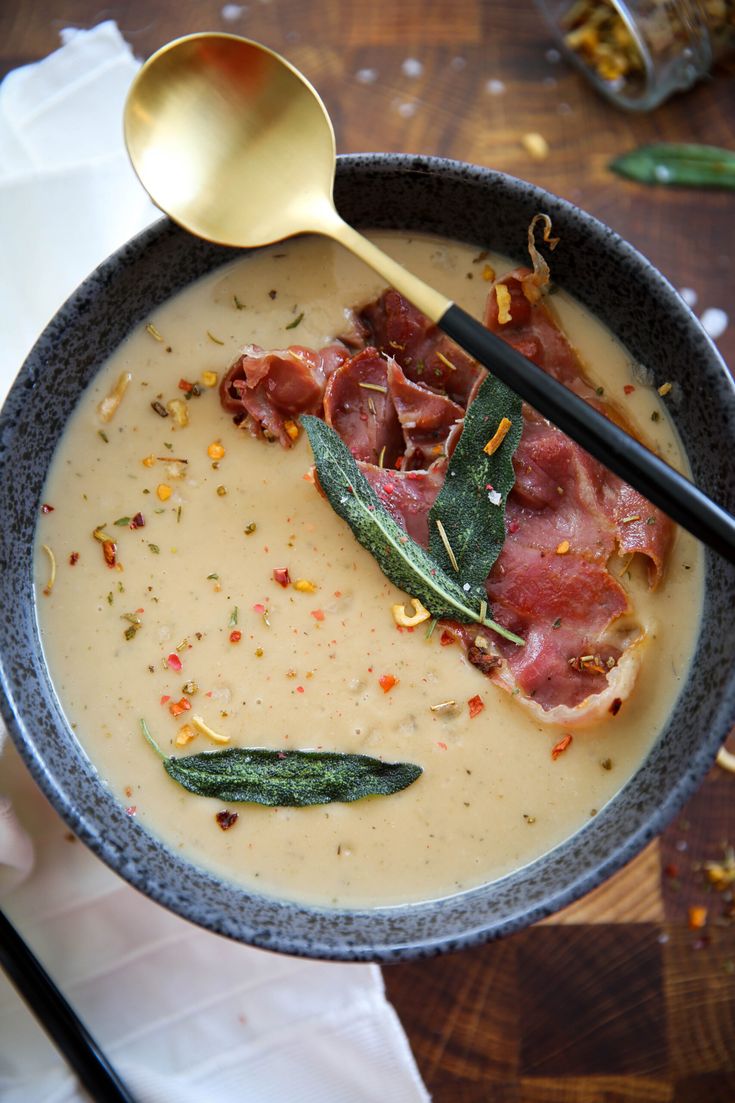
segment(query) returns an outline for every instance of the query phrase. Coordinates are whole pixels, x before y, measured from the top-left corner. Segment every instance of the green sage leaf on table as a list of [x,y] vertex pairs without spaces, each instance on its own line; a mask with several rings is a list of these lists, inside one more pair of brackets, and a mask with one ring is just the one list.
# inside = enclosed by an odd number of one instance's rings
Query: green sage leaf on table
[[408,536],[405,529],[391,516],[359,469],[353,456],[337,434],[319,418],[307,414],[301,418],[313,450],[320,485],[335,512],[348,523],[356,539],[373,556],[383,572],[398,588],[421,602],[435,618],[479,623],[521,646],[524,641],[486,616],[486,594],[484,586],[453,578],[443,570],[431,554]]
[[[515,480],[512,458],[520,440],[522,429],[522,403],[520,398],[499,380],[488,374],[466,413],[463,430],[448,465],[446,479],[429,514],[429,551],[446,573],[484,589],[485,580],[502,549],[505,538],[505,503]],[[511,426],[496,451],[489,455],[483,450],[495,433],[503,417],[510,419]],[[457,566],[451,560],[447,545],[451,548]]]
[[249,802],[271,807],[300,807],[338,802],[352,802],[366,797],[392,795],[410,786],[423,772],[420,766],[409,763],[389,763],[365,755],[301,750],[282,752],[264,748],[232,748],[177,757],[166,757],[152,737],[145,721],[140,721],[143,734],[159,755],[166,771],[173,780],[192,793],[229,802]]
[[688,144],[658,143],[641,147],[612,161],[609,167],[617,174],[642,183],[696,187],[735,188],[735,151],[706,145]]

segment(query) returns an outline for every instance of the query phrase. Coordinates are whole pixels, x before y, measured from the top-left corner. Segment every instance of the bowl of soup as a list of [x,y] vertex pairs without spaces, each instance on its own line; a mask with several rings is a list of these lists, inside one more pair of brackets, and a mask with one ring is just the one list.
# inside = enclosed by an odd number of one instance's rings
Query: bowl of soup
[[[389,961],[459,948],[516,931],[571,902],[622,866],[663,828],[701,781],[735,716],[733,571],[526,407],[509,416],[483,386],[485,373],[354,257],[313,235],[242,253],[206,243],[162,219],[101,265],[60,310],[31,352],[3,408],[0,435],[3,624],[0,630],[3,717],[36,782],[77,835],[119,874],[159,903],[209,929],[263,948],[322,958]],[[341,213],[391,254],[613,417],[726,506],[735,504],[735,393],[718,353],[674,290],[650,264],[609,229],[563,200],[498,172],[439,159],[398,155],[339,157],[334,197]],[[467,530],[485,556],[474,508],[448,496],[466,478],[472,402],[487,403],[479,440],[478,518],[501,509],[498,547],[474,621],[433,614],[410,588],[422,546],[456,587],[464,581],[451,541]],[[337,466],[314,464],[320,425],[342,441]],[[396,575],[384,555],[389,543],[396,558],[414,555],[413,574]],[[371,536],[361,541],[347,514],[360,501]],[[337,485],[344,456],[358,473]]]

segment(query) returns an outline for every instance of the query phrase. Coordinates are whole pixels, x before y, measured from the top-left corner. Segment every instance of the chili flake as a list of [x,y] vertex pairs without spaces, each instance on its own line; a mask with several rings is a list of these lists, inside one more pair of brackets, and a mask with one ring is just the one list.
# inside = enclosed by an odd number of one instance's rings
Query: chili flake
[[494,435],[484,447],[483,451],[489,456],[494,454],[500,446],[512,425],[511,420],[506,417],[502,417]]
[[174,671],[179,672],[182,670],[182,662],[178,655],[176,652],[169,654],[166,660],[167,666]]
[[688,910],[688,925],[691,930],[696,930],[704,928],[707,922],[708,910],[705,906],[691,906]]
[[311,611],[311,615],[316,621],[320,622],[324,621],[325,617],[324,611],[320,609],[316,609]]
[[454,637],[448,630],[444,629],[441,633],[439,642],[441,646],[448,646],[454,644],[455,640]]
[[69,559],[69,566],[75,566],[79,559],[79,553],[75,551],[70,554]]
[[242,632],[236,629],[230,633],[229,637],[230,643],[239,643],[242,638]]
[[294,589],[300,592],[313,593],[317,591],[317,586],[312,582],[306,579],[301,578],[294,581],[292,585]]
[[237,821],[239,817],[237,812],[231,812],[228,810],[222,810],[215,815],[215,819],[220,828],[224,831],[229,830]]
[[273,580],[284,588],[287,588],[291,581],[288,568],[273,568]]
[[399,681],[392,674],[384,674],[379,677],[378,681],[380,686],[384,693],[388,693]]
[[178,702],[173,702],[169,704],[169,711],[173,717],[177,717],[184,712],[191,710],[191,703],[186,697],[182,697]]
[[468,700],[468,706],[470,719],[474,719],[478,715],[484,710],[485,706],[484,702],[478,694]]
[[44,515],[54,511],[55,507],[51,506],[50,504],[44,503],[41,508],[41,511]]
[[552,749],[551,754],[552,760],[556,760],[571,744],[573,738],[571,734],[566,734],[562,739],[557,742]]
[[218,441],[214,441],[207,447],[207,453],[210,458],[214,460],[219,460],[223,458],[225,454],[225,447]]
[[623,388],[624,394],[628,395],[632,394],[636,388],[631,384],[626,384]]

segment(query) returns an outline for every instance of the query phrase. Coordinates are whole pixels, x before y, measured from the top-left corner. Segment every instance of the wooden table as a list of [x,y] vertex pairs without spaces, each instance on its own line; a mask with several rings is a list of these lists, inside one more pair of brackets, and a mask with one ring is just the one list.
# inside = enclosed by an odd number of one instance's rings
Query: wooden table
[[[247,6],[202,0],[116,0],[101,7],[91,0],[6,0],[0,8],[0,72],[36,60],[57,47],[60,28],[114,18],[140,57],[172,38],[196,30],[222,29],[255,38],[287,55],[318,87],[334,119],[339,151],[385,150],[440,154],[497,168],[540,184],[600,217],[649,257],[677,287],[695,291],[697,314],[709,307],[732,309],[735,199],[731,193],[649,189],[619,180],[606,168],[612,156],[650,140],[702,141],[735,148],[735,68],[720,68],[711,80],[649,115],[622,114],[597,97],[578,74],[560,60],[531,0],[372,0],[248,0]],[[731,895],[708,889],[701,863],[722,857],[724,844],[735,841],[735,779],[715,767],[674,824],[631,865],[597,891],[552,920],[495,944],[437,959],[385,969],[387,988],[408,1033],[420,1068],[437,1103],[729,1103],[735,1100],[735,910]],[[549,145],[548,158],[533,160],[520,139],[530,131],[541,133]],[[717,341],[723,356],[735,365],[735,324]],[[706,927],[693,931],[687,922],[691,905],[707,906]]]

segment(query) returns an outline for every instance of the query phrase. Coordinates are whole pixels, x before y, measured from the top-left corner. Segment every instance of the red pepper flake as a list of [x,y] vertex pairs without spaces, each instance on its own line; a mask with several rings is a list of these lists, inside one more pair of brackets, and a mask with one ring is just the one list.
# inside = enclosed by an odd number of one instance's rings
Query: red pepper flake
[[191,392],[193,388],[193,384],[181,377],[178,384],[178,388],[185,392]]
[[110,568],[115,568],[117,564],[116,552],[117,552],[115,541],[110,540],[105,540],[102,544],[102,549],[105,562]]
[[291,581],[288,568],[273,568],[273,580],[284,588],[288,587]]
[[166,662],[169,668],[177,672],[180,672],[182,668],[182,663],[177,653],[172,653],[168,655]]
[[324,621],[325,617],[323,610],[319,609],[315,609],[317,610],[312,610],[310,615],[316,620],[320,622]]
[[452,645],[455,641],[454,636],[446,629],[442,631],[439,640],[441,646],[447,646]]
[[385,494],[392,495],[394,492],[395,488],[393,484],[387,482],[383,485],[382,489]]
[[400,456],[396,458],[394,466],[396,470],[401,470],[405,462],[405,456]]
[[296,687],[296,692],[302,694],[305,692],[305,687],[300,685]]
[[572,742],[572,735],[567,733],[552,749],[551,754],[552,760],[556,760],[570,745]]
[[609,707],[609,711],[611,715],[615,716],[619,711],[622,705],[622,699],[618,697],[614,698]]
[[442,750],[446,750],[448,749],[447,744],[441,741],[437,741],[437,746],[441,748]]
[[230,633],[229,637],[230,643],[239,643],[242,637],[242,632],[236,629]]
[[261,603],[257,603],[252,606],[254,613],[261,615],[265,613],[265,605]]
[[385,674],[379,677],[378,682],[384,693],[387,693],[397,684],[398,680],[393,675]]
[[632,394],[635,390],[635,386],[630,384],[626,384],[623,388],[624,394],[628,395]]
[[509,522],[508,527],[508,531],[512,534],[516,533],[520,529],[520,524],[515,518]]
[[54,507],[47,503],[43,503],[40,511],[44,514],[48,514],[54,511],[55,507]]
[[470,719],[474,718],[484,710],[485,705],[482,699],[478,694],[468,700],[468,706]]
[[191,702],[186,697],[182,697],[178,702],[174,702],[169,705],[169,711],[173,717],[177,717],[183,713],[191,709]]
[[163,695],[160,699],[160,703],[161,705],[165,705],[171,699],[170,695]]
[[130,806],[125,809],[126,814],[132,817],[136,815],[137,811],[137,806]]
[[139,511],[131,520],[129,527],[134,530],[145,526],[145,520],[143,514]]
[[79,553],[75,551],[70,554],[69,559],[69,566],[75,566],[79,559]]
[[675,878],[679,876],[679,871],[678,867],[674,864],[667,864],[664,868],[664,873],[667,877],[671,878]]
[[237,821],[239,817],[237,812],[231,812],[228,810],[222,810],[215,815],[215,819],[220,828],[224,831],[229,830]]

